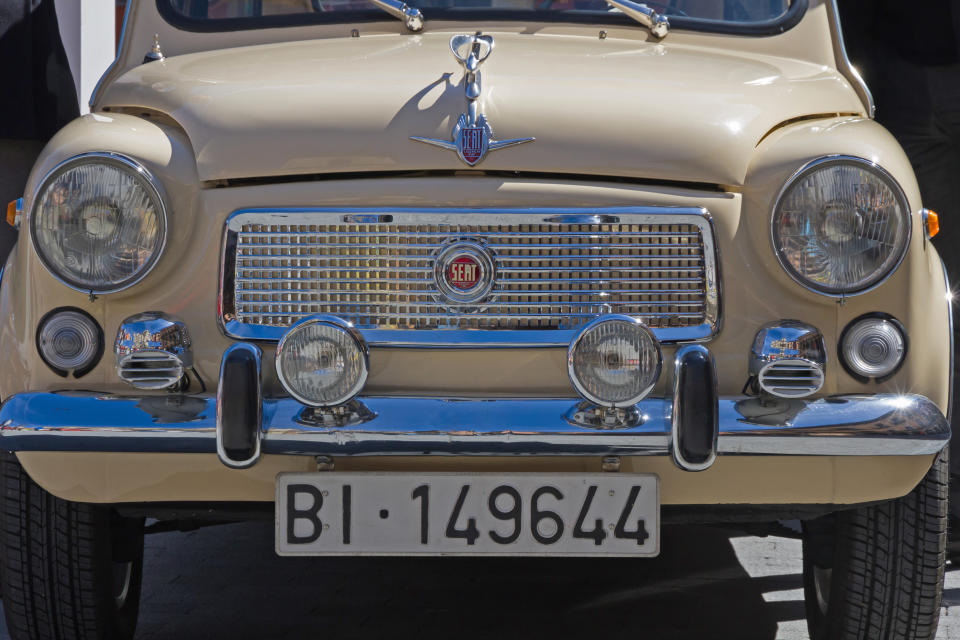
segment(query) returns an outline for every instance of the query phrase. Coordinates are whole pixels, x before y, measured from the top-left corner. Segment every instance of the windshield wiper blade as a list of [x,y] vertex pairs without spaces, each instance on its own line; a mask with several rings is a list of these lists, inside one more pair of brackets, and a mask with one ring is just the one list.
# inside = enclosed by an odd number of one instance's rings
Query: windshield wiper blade
[[[669,31],[669,21],[667,17],[650,8],[645,4],[639,3],[632,0],[606,0],[607,3],[641,24],[647,27],[652,34],[657,38],[662,38],[666,36]],[[379,1],[377,0],[370,0],[373,2]]]
[[416,32],[421,31],[423,27],[424,19],[420,10],[399,0],[368,0],[373,4],[384,11],[403,21],[407,29]]

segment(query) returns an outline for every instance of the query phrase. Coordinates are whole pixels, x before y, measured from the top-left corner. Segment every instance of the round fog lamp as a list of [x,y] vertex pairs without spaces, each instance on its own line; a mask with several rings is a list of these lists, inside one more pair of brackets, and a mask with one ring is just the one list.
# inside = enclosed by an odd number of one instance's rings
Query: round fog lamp
[[585,326],[571,344],[568,351],[568,372],[573,385],[584,398],[598,405],[617,407],[632,406],[648,395],[658,380],[661,369],[661,351],[657,340],[650,330],[638,319],[621,315],[602,316]]
[[353,398],[364,386],[368,373],[368,349],[362,336],[351,324],[336,317],[314,316],[298,322],[280,340],[276,353],[276,368],[279,380],[288,393],[303,404],[316,407],[339,405]]
[[44,362],[59,375],[65,376],[70,372],[78,378],[92,370],[102,356],[104,346],[102,330],[93,318],[78,309],[58,309],[48,314],[41,320],[37,334],[37,348]]
[[907,349],[906,336],[900,323],[890,317],[877,315],[859,318],[850,323],[841,335],[840,351],[843,363],[849,372],[861,378],[884,378],[894,373],[902,363]]

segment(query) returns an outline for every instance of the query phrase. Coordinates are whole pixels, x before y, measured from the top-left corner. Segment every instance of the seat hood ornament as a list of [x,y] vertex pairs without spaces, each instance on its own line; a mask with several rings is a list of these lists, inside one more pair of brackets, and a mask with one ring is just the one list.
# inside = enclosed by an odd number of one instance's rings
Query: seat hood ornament
[[412,140],[456,151],[463,162],[470,166],[476,165],[483,159],[487,152],[534,141],[534,137],[502,140],[494,140],[492,129],[485,116],[480,113],[479,100],[481,93],[480,65],[488,58],[494,47],[494,40],[492,36],[485,36],[479,33],[472,35],[461,34],[453,36],[450,41],[451,51],[464,68],[465,72],[464,84],[467,103],[467,112],[460,115],[451,133],[451,140],[411,136]]

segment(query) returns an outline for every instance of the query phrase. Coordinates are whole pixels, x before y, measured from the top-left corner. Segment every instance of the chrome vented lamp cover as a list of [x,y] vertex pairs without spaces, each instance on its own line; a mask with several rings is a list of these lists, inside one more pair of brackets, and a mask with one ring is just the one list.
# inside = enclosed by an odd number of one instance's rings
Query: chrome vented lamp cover
[[826,355],[825,343],[822,335],[816,327],[794,320],[782,320],[764,325],[758,332],[752,346],[749,363],[749,372],[756,380],[761,390],[778,397],[791,398],[806,397],[819,391],[823,384]]
[[119,377],[136,388],[145,389],[163,389],[178,383],[186,370],[193,366],[192,344],[186,324],[161,312],[151,311],[131,316],[123,321],[118,331],[114,347]]

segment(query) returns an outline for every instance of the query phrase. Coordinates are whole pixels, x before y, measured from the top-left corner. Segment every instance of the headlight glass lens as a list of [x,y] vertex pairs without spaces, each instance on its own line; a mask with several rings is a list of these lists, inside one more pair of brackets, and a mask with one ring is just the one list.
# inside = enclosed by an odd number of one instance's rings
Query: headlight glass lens
[[621,407],[635,404],[650,392],[659,377],[661,366],[661,353],[657,340],[645,325],[629,317],[613,317],[601,319],[586,327],[571,345],[568,355],[568,367],[571,380],[579,392],[590,401],[600,405]]
[[898,265],[904,254],[909,238],[909,209],[901,190],[889,176],[869,163],[852,159],[833,159],[816,163],[799,174],[784,191],[774,213],[772,230],[773,240],[779,259],[789,274],[801,283],[820,292],[834,295],[855,293],[869,288],[884,278]]
[[31,230],[35,246],[43,264],[67,285],[78,290],[105,293],[123,289],[139,280],[152,268],[162,251],[166,230],[164,209],[159,193],[143,170],[131,161],[121,157],[96,155],[78,158],[64,163],[45,180],[38,194],[31,219]]
[[341,404],[351,399],[362,389],[367,377],[367,359],[365,346],[346,328],[330,322],[308,318],[290,329],[283,337],[278,347],[276,361],[279,379],[287,391],[300,402],[313,406],[331,406]]

